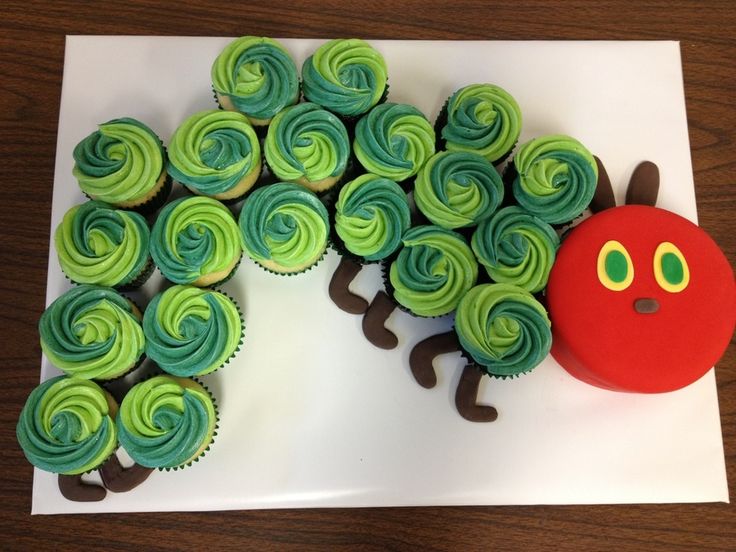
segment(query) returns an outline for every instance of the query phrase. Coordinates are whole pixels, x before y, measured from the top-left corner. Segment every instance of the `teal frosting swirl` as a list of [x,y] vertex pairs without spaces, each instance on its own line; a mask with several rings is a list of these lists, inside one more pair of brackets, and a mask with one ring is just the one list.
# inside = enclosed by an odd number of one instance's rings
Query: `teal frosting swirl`
[[133,367],[143,353],[145,341],[139,318],[140,314],[135,311],[131,302],[110,288],[92,285],[80,285],[73,288],[54,301],[42,314],[39,323],[39,330],[42,350],[54,365],[69,375],[90,379],[112,379],[122,375]]
[[418,208],[433,224],[450,229],[475,225],[493,215],[503,199],[504,189],[501,177],[491,163],[479,154],[468,152],[446,152],[442,151],[432,156],[419,173],[415,181],[414,198]]
[[490,277],[496,282],[513,284],[533,293],[540,291],[546,286],[559,244],[559,237],[551,226],[535,216],[516,206],[511,206],[500,210],[490,219],[483,222],[472,235],[471,246],[479,261],[486,269]]
[[552,224],[564,223],[572,220],[583,212],[592,199],[597,185],[598,169],[593,155],[578,141],[568,136],[560,135],[549,135],[534,139],[522,146],[514,157],[513,162],[514,168],[517,173],[512,185],[513,193],[519,205],[540,218]]
[[385,103],[374,108],[357,123],[355,136],[354,149],[357,158],[367,171],[398,181],[402,181],[416,174],[435,151],[435,134],[431,125],[424,115],[415,107],[405,104]]
[[245,116],[235,112],[213,110],[201,112],[191,116],[178,127],[172,136],[168,151],[169,162],[168,171],[174,179],[201,194],[211,196],[225,193],[239,186],[246,180],[250,180],[244,191],[251,187],[261,171],[261,151],[259,142],[255,132]]
[[530,293],[516,286],[508,284],[487,284],[474,287],[463,297],[458,306],[455,321],[455,329],[461,345],[474,361],[485,369],[489,374],[502,377],[517,375],[531,370],[539,364],[549,352],[552,341],[550,322],[545,309]]
[[113,452],[117,445],[117,434],[114,419],[115,413],[110,410],[117,407],[104,390],[94,383],[84,379],[59,376],[46,381],[32,391],[23,408],[16,429],[17,439],[28,461],[35,466],[46,471],[70,475],[83,473],[99,467]]
[[285,107],[297,103],[299,96],[298,72],[294,62],[284,47],[275,40],[263,37],[246,36],[233,40],[214,61],[211,71],[213,87],[218,96],[228,99],[234,109],[247,115],[254,124],[265,124]]
[[520,108],[515,99],[505,90],[497,86],[489,84],[473,84],[456,91],[449,99],[446,107],[447,113],[447,122],[440,131],[442,138],[446,143],[446,149],[450,151],[471,151],[482,155],[491,162],[502,160],[513,148],[519,137],[522,122]]
[[344,125],[335,115],[313,103],[306,102],[286,109],[277,115],[270,125],[264,146],[266,159],[272,172],[281,180],[298,182],[307,185],[333,177],[340,177],[345,170],[350,152],[350,146],[348,134]]
[[258,189],[246,199],[240,215],[239,222],[245,250],[252,259],[269,269],[289,272],[302,270],[318,261],[326,249],[329,224],[327,210],[316,195],[304,187],[290,183],[275,183]]
[[356,117],[365,113],[381,100],[387,85],[387,70],[384,58],[365,41],[358,39],[335,39],[324,44],[311,56],[307,58],[302,67],[302,74],[304,95],[307,99],[343,116]]
[[341,190],[336,204],[335,223],[335,230],[347,249],[352,253],[370,261],[382,260],[394,252],[401,244],[401,238],[411,224],[409,203],[406,193],[394,181],[371,174],[365,174],[346,184]]
[[470,248],[462,236],[452,231],[433,226],[417,226],[406,232],[402,240],[404,245],[397,258],[390,266],[389,275],[390,282],[393,287],[395,300],[413,313],[420,316],[439,316],[452,312],[465,293],[475,284],[478,273],[477,263]]

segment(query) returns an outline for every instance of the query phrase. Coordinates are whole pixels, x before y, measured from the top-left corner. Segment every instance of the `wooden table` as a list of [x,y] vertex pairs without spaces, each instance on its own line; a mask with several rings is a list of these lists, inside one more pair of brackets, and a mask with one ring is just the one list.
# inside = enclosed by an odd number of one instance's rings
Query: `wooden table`
[[[248,7],[222,1],[209,8],[200,1],[161,2],[146,0],[104,6],[67,0],[51,2],[5,0],[0,7],[0,168],[3,191],[0,206],[0,263],[6,275],[0,289],[0,330],[5,383],[0,389],[2,413],[0,549],[157,549],[243,548],[416,549],[697,550],[736,549],[736,518],[732,507],[725,504],[612,506],[347,509],[30,517],[32,470],[15,442],[15,423],[28,393],[38,382],[40,351],[36,326],[44,305],[55,146],[66,34],[116,34],[237,36],[245,34],[284,37],[347,37],[417,39],[672,39],[681,41],[688,118],[700,224],[715,238],[733,264],[736,259],[736,131],[736,39],[736,9],[731,2],[656,2],[637,6],[624,1],[592,2],[500,2],[411,0],[396,8],[391,2],[335,0],[270,7],[265,0]],[[731,495],[736,473],[736,351],[732,344],[716,371]]]

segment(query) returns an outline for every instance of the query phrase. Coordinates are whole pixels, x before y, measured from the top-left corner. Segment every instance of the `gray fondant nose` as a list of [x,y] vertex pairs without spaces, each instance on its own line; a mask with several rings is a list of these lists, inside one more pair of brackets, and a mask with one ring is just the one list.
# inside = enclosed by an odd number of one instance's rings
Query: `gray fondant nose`
[[659,308],[659,304],[657,300],[653,298],[639,298],[635,300],[634,305],[636,312],[643,314],[649,314],[657,312]]

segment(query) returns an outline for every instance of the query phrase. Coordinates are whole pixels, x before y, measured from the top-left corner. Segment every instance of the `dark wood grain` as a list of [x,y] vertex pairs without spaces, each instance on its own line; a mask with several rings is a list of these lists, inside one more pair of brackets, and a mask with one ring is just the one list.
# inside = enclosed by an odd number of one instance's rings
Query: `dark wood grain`
[[[289,37],[361,36],[367,38],[433,39],[680,39],[699,219],[734,264],[736,257],[736,234],[733,221],[736,210],[736,40],[736,10],[731,2],[553,2],[409,1],[399,3],[376,0],[363,4],[344,0],[283,3],[271,8],[265,0],[253,5],[220,2],[208,7],[201,1],[162,2],[155,0],[109,3],[67,1],[5,1],[0,6],[0,186],[0,262],[5,276],[0,284],[0,326],[4,379],[0,388],[1,484],[0,549],[65,549],[148,550],[213,548],[398,550],[533,549],[582,550],[733,550],[736,546],[735,508],[724,504],[613,506],[352,509],[30,517],[32,471],[15,442],[14,426],[25,398],[38,381],[40,350],[35,326],[44,304],[52,185],[65,34],[262,35]],[[730,491],[736,480],[736,349],[733,344],[716,369]]]

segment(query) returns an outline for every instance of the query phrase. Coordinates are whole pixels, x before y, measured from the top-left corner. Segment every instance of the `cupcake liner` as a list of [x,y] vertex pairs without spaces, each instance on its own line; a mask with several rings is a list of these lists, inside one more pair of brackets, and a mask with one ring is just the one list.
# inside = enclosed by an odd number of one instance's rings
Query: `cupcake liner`
[[[476,362],[470,354],[470,353],[460,346],[459,350],[463,359],[465,359],[468,365],[473,367],[478,370],[484,375],[497,379],[505,380],[508,379],[514,379],[531,372],[536,366],[532,367],[531,369],[520,372],[518,374],[502,375],[490,373],[484,366]],[[456,328],[453,324],[453,330]]]
[[154,273],[155,266],[152,259],[149,254],[148,260],[138,275],[129,282],[114,287],[117,291],[122,292],[132,291],[141,287],[150,277]]
[[167,173],[163,184],[159,191],[149,200],[139,205],[125,209],[134,211],[146,216],[151,215],[160,209],[166,202],[172,190],[172,177]]

